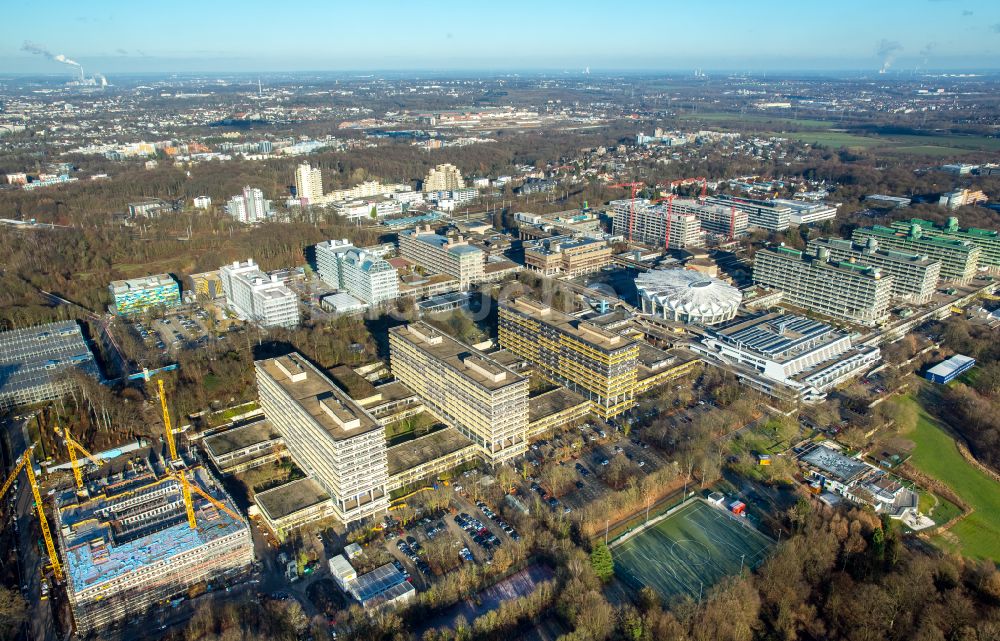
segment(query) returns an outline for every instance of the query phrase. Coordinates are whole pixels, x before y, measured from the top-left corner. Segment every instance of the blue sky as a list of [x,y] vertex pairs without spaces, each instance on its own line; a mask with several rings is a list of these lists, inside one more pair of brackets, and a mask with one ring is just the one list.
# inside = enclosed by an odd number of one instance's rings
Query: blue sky
[[491,2],[436,0],[420,2],[361,0],[352,2],[188,0],[98,0],[88,1],[7,2],[0,25],[0,73],[61,73],[70,69],[46,56],[22,50],[25,43],[80,61],[89,72],[199,71],[510,70],[681,70],[875,70],[888,58],[894,69],[1000,69],[1000,0],[856,0],[779,2],[771,0],[715,0],[711,2],[548,0]]

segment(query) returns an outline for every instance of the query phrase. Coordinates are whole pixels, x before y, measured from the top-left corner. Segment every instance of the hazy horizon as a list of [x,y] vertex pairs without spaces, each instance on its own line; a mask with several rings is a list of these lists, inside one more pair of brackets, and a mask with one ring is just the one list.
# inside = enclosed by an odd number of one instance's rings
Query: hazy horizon
[[694,6],[667,6],[646,0],[619,3],[613,12],[598,2],[550,3],[507,2],[502,9],[451,2],[435,3],[433,10],[394,0],[348,5],[298,4],[283,12],[263,1],[196,3],[188,1],[142,7],[116,0],[89,7],[53,0],[42,13],[27,3],[7,7],[0,34],[0,73],[72,75],[78,62],[89,73],[298,73],[396,71],[401,72],[580,72],[589,67],[593,73],[705,71],[724,72],[807,72],[900,70],[969,72],[998,69],[1000,57],[1000,3],[977,0],[922,0],[876,3],[846,0],[835,5],[810,4],[789,9],[788,3],[767,0],[751,5],[733,0],[717,0],[710,13]]

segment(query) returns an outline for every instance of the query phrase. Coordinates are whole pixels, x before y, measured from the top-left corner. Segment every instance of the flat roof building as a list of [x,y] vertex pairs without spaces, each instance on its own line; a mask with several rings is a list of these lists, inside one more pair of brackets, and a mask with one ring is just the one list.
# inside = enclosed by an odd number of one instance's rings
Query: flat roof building
[[112,281],[109,286],[109,290],[112,297],[112,307],[115,314],[122,316],[141,314],[153,308],[166,308],[175,307],[181,304],[181,294],[179,285],[168,273],[124,280]]
[[793,314],[763,313],[746,319],[738,319],[723,327],[710,329],[701,343],[691,346],[694,351],[735,367],[736,373],[743,382],[773,396],[797,398],[806,402],[822,400],[826,391],[856,376],[879,360],[881,352],[875,347],[854,347],[851,335],[824,323]]
[[957,217],[949,217],[946,223],[942,225],[937,225],[930,221],[913,218],[908,221],[897,221],[892,224],[892,228],[904,232],[909,231],[913,225],[919,226],[922,237],[939,238],[968,242],[978,247],[981,251],[978,264],[979,269],[997,271],[1000,267],[1000,235],[997,231],[977,228],[961,228]]
[[386,484],[388,477],[384,428],[365,410],[297,352],[287,355],[255,362],[261,408],[280,433],[295,462],[322,486],[333,500],[335,514],[342,523],[350,523],[388,508]]
[[268,420],[264,419],[207,436],[203,441],[205,450],[216,469],[224,475],[239,473],[278,460],[286,453],[281,436]]
[[771,231],[784,231],[789,227],[793,211],[788,205],[771,201],[743,198],[727,195],[718,195],[704,199],[707,204],[720,205],[724,207],[732,207],[747,213],[749,226]]
[[676,198],[668,201],[667,209],[680,214],[692,214],[698,219],[703,230],[718,237],[729,238],[741,237],[747,234],[749,226],[749,216],[747,212],[730,205],[714,204],[692,199]]
[[591,405],[586,398],[564,387],[557,388],[531,398],[529,402],[529,416],[528,435],[529,439],[534,439],[577,421],[583,422],[590,413]]
[[[58,539],[65,562],[67,595],[78,635],[82,636],[128,618],[146,616],[151,608],[183,594],[192,586],[205,583],[219,584],[237,578],[249,570],[254,558],[253,544],[246,521],[219,509],[196,492],[191,492],[197,528],[189,527],[180,481],[156,472],[147,460],[137,466],[133,460],[125,470],[98,483],[89,483],[90,497],[79,501],[71,491],[57,501],[56,515]],[[235,504],[205,468],[196,467],[186,471],[189,481],[236,512]]]
[[911,203],[911,199],[906,197],[900,197],[881,194],[874,194],[865,196],[865,202],[869,202],[876,206],[896,208],[904,208],[909,207]]
[[78,324],[74,321],[61,321],[33,327],[0,332],[0,410],[60,398],[74,386],[71,377],[65,376],[73,369],[99,379],[101,375],[98,366]]
[[628,241],[645,244],[653,247],[682,248],[704,245],[704,233],[701,223],[695,215],[671,210],[665,203],[654,204],[646,199],[623,199],[610,202],[609,208],[614,217],[613,234],[623,237]]
[[928,369],[925,375],[926,379],[939,384],[947,384],[959,376],[973,367],[977,363],[974,358],[959,354],[955,354],[944,361]]
[[215,270],[207,272],[187,275],[189,283],[190,290],[194,291],[197,296],[206,298],[210,300],[221,298],[225,295],[219,270]]
[[544,275],[566,274],[576,276],[597,271],[611,263],[611,248],[606,242],[589,238],[574,238],[569,235],[523,242],[525,266]]
[[891,294],[894,299],[915,304],[924,304],[930,301],[940,277],[941,263],[924,255],[916,254],[889,249],[880,249],[877,238],[870,237],[861,245],[850,240],[834,239],[816,239],[809,242],[808,252],[819,258],[828,258],[835,261],[846,262],[877,268],[893,279]]
[[292,531],[319,520],[338,516],[332,498],[315,479],[307,477],[256,494],[254,500],[261,516],[279,541],[284,541]]
[[236,262],[219,268],[228,307],[244,319],[264,327],[297,327],[300,320],[297,296],[275,276],[269,276],[261,271],[251,258],[244,263]]
[[424,436],[398,444],[388,448],[389,480],[387,487],[390,492],[409,486],[425,479],[436,478],[440,475],[481,456],[481,450],[475,443],[453,427],[444,427]]
[[460,237],[453,239],[434,233],[427,227],[403,231],[398,234],[400,252],[402,256],[415,262],[432,272],[449,275],[458,279],[462,290],[482,280],[484,276],[485,255],[483,251],[471,245]]
[[533,299],[522,297],[501,303],[499,313],[499,340],[501,347],[526,359],[544,377],[585,397],[591,402],[593,411],[603,418],[613,417],[632,407],[634,402],[639,346],[635,341],[554,309]]
[[807,202],[802,200],[772,199],[770,203],[775,206],[786,207],[790,210],[789,221],[790,225],[809,225],[836,218],[837,207],[821,202]]
[[771,249],[760,249],[754,257],[753,283],[785,292],[782,302],[838,319],[869,326],[881,324],[888,320],[890,296],[894,278],[885,275],[877,268],[849,262],[833,262],[782,246]]
[[331,240],[315,245],[316,258],[319,276],[324,282],[345,292],[368,304],[377,305],[397,298],[399,294],[397,270],[385,259],[356,248],[345,239],[341,241]]
[[940,279],[966,285],[975,277],[977,268],[981,260],[982,249],[965,239],[947,238],[924,233],[923,225],[910,223],[906,229],[897,229],[878,225],[853,230],[852,238],[855,242],[864,243],[870,238],[875,238],[881,248],[923,255],[941,262]]
[[526,452],[528,413],[528,380],[496,362],[480,352],[448,336],[423,321],[389,329],[390,357],[393,374],[403,383],[412,389],[431,410],[452,423],[465,436],[475,443],[484,457],[491,462],[503,461]]

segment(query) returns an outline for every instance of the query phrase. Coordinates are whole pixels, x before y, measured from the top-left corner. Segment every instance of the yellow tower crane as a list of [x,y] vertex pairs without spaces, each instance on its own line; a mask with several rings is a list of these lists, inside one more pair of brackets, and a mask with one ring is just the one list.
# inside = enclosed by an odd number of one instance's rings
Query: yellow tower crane
[[71,465],[78,490],[82,490],[84,486],[83,481],[82,468],[78,461],[77,452],[84,454],[93,464],[99,468],[103,465],[103,461],[99,460],[71,436],[68,429],[62,431],[57,424],[53,430],[62,437],[66,443]]
[[[197,525],[191,495],[192,488],[218,508],[228,513],[238,520],[240,516],[202,490],[197,484],[192,484],[188,479],[184,471],[176,472],[171,470],[167,473],[180,482],[189,525],[191,529],[196,529]],[[169,451],[171,465],[179,460],[168,408],[163,380],[159,379],[158,384],[165,434]]]
[[165,392],[163,380],[157,380],[158,386],[162,411],[164,424],[165,435],[167,440],[170,457],[170,462],[172,463],[178,460],[177,450],[170,419]]
[[242,520],[242,517],[223,503],[213,497],[196,484],[189,481],[184,471],[178,472],[170,472],[169,476],[178,480],[181,484],[188,516],[189,526],[194,530],[197,526],[194,514],[193,503],[191,499],[191,491],[192,489],[207,500],[217,508],[225,512],[237,520]]
[[62,567],[60,563],[45,513],[41,495],[34,472],[31,456],[34,446],[33,444],[21,457],[19,462],[0,488],[0,499],[5,495],[22,469],[25,470],[33,495],[38,519],[40,523],[42,534],[53,570],[56,581],[61,583],[63,576]]

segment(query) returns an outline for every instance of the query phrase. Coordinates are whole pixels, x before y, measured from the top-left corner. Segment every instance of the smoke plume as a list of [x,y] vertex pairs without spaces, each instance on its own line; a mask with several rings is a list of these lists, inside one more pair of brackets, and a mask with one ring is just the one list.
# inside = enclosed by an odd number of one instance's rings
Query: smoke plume
[[39,55],[42,55],[51,60],[72,66],[81,67],[81,64],[69,58],[62,54],[54,54],[43,46],[27,41],[25,41],[21,50]]
[[881,59],[882,63],[880,73],[885,73],[891,66],[895,59],[896,55],[903,47],[899,42],[883,39],[877,44],[876,55]]

